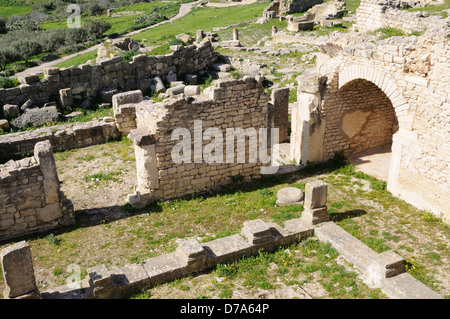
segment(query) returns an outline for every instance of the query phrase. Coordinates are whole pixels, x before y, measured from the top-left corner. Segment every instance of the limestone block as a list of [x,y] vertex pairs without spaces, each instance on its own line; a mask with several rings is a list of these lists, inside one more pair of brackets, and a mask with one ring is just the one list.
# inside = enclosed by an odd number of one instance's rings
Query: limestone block
[[305,187],[305,198],[304,203],[305,209],[312,209],[321,208],[326,206],[327,198],[327,191],[328,187],[326,183],[322,181],[317,180],[317,181],[308,182]]
[[263,247],[270,247],[274,243],[274,239],[270,229],[266,223],[259,219],[244,222],[242,230],[242,235],[247,238],[248,242],[253,246],[253,251]]
[[187,240],[181,240],[178,242],[179,246],[176,250],[179,254],[185,258],[186,264],[194,270],[199,271],[203,270],[207,268],[206,260],[207,256],[205,251],[203,247],[199,244],[197,240],[193,239],[189,239]]
[[218,264],[227,262],[231,260],[235,260],[239,259],[243,257],[249,257],[252,251],[249,243],[240,236],[236,234],[237,235],[233,235],[221,238],[204,243],[202,245],[207,255],[207,261],[208,267],[212,267]]
[[35,279],[34,270],[32,260],[30,245],[24,241],[22,241],[5,248],[0,252],[0,256],[1,260],[4,279],[5,284],[4,297],[9,298],[14,298],[33,293],[37,291],[37,287]]
[[3,104],[3,114],[5,118],[14,118],[20,116],[20,109],[18,105],[9,104],[5,104],[4,106]]
[[196,85],[186,85],[184,89],[184,94],[187,96],[192,96],[199,95],[201,93],[201,89],[200,86]]
[[113,109],[116,111],[120,105],[127,104],[133,104],[141,102],[143,100],[143,96],[141,91],[139,90],[133,90],[135,91],[130,91],[122,93],[119,93],[112,96],[112,101]]
[[187,264],[185,258],[177,252],[170,253],[147,259],[143,266],[145,270],[149,276],[152,286],[164,283],[171,280],[181,277],[187,274],[186,269]]
[[39,142],[35,145],[34,152],[34,156],[37,162],[40,166],[41,171],[44,179],[43,180],[45,199],[47,204],[51,204],[57,202],[59,198],[59,181],[54,160],[52,148],[50,143],[47,139],[46,141]]
[[38,74],[33,74],[35,75],[30,75],[22,76],[18,78],[19,82],[23,84],[32,84],[36,83],[40,81],[39,76]]
[[296,205],[301,204],[304,197],[304,195],[303,191],[295,187],[287,187],[280,189],[277,193],[277,199],[276,204],[279,206],[292,205]]
[[59,202],[56,202],[45,206],[41,208],[36,208],[36,214],[37,218],[43,222],[47,223],[60,218],[63,217],[61,208]]
[[147,273],[142,265],[138,264],[128,264],[123,267],[119,269],[110,272],[111,279],[114,284],[117,294],[113,297],[121,297],[136,291],[141,291],[150,287],[151,285],[150,279]]
[[171,96],[178,95],[184,93],[185,85],[177,85],[179,86],[169,88],[166,92]]
[[8,131],[9,129],[9,124],[8,120],[4,119],[0,119],[0,130],[4,131]]
[[67,88],[59,90],[59,94],[60,102],[62,106],[69,106],[73,104],[73,96],[71,88]]

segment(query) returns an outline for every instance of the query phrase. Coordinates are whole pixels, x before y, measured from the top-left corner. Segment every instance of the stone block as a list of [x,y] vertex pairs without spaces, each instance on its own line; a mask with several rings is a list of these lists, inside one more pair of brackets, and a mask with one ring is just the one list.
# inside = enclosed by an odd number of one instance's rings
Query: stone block
[[141,102],[143,100],[143,96],[141,91],[139,90],[133,90],[135,91],[130,91],[122,93],[119,93],[112,96],[112,101],[113,109],[116,111],[120,105],[127,104],[133,104]]
[[325,207],[327,202],[327,191],[328,187],[327,184],[322,181],[313,181],[307,183],[305,187],[305,196],[304,205],[305,209],[314,209],[318,208]]
[[247,240],[250,245],[252,245],[252,253],[256,253],[260,249],[264,249],[269,250],[273,249],[276,244],[275,238],[274,237],[272,231],[266,223],[259,219],[255,219],[257,220],[253,220],[245,222],[244,223],[241,233]]
[[186,85],[184,89],[184,94],[187,96],[192,96],[199,95],[201,93],[201,89],[200,86],[196,85]]
[[295,187],[287,187],[280,189],[277,193],[277,199],[276,203],[278,206],[293,205],[297,205],[302,204],[302,201],[304,197],[304,195],[303,191]]
[[322,208],[317,208],[313,209],[307,208],[302,212],[302,217],[301,215],[302,222],[303,222],[308,225],[315,225],[329,220],[329,216],[327,212],[327,207],[320,207]]
[[3,104],[3,116],[6,118],[14,118],[20,116],[20,109],[18,105],[9,104],[5,104],[4,106]]
[[201,244],[205,251],[207,255],[207,263],[208,267],[212,267],[218,264],[240,259],[240,258],[245,257],[251,256],[252,250],[252,246],[244,239],[240,236],[238,234],[229,236],[210,241],[206,243]]
[[6,298],[14,298],[26,295],[32,295],[37,292],[37,288],[32,260],[30,245],[24,241],[22,241],[5,248],[0,252],[1,261],[5,285],[4,296]]
[[150,288],[151,284],[150,278],[142,265],[138,264],[128,264],[121,268],[110,272],[110,276],[113,283],[115,287],[115,292],[114,297],[118,298],[136,291],[141,291],[145,289]]
[[0,130],[4,131],[8,131],[9,129],[9,124],[8,120],[4,119],[0,119]]
[[22,76],[18,78],[19,82],[23,84],[32,84],[36,83],[40,81],[39,75],[37,74],[33,74],[35,75],[30,75]]
[[73,96],[71,88],[67,88],[59,90],[59,97],[61,105],[62,106],[71,106],[73,103]]
[[[51,204],[57,202],[59,198],[59,181],[56,169],[56,166],[53,155],[52,147],[49,141],[47,140],[40,142],[36,143],[34,150],[34,156],[37,162],[40,166],[41,171],[43,176],[44,193],[46,204]],[[43,216],[49,216],[54,214],[48,215],[48,212],[43,212]]]
[[199,271],[203,270],[207,268],[206,260],[207,256],[205,251],[203,247],[199,244],[197,240],[193,239],[189,239],[185,240],[178,241],[179,245],[175,252],[177,252],[186,259],[186,264],[190,267],[195,271]]
[[147,259],[143,266],[145,270],[149,276],[152,286],[164,283],[183,276],[188,274],[187,270],[187,264],[185,259],[182,255],[177,252],[170,253]]

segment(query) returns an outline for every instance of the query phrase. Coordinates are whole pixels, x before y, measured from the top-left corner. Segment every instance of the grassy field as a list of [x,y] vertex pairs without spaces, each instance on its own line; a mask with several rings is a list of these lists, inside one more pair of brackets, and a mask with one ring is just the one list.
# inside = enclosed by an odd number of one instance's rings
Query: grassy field
[[212,31],[214,27],[222,27],[242,22],[249,21],[261,16],[263,10],[267,5],[267,3],[257,3],[252,5],[221,8],[212,8],[208,7],[195,9],[185,16],[171,23],[144,31],[132,36],[133,39],[142,41],[148,45],[153,45],[160,44],[168,38],[182,33],[186,33],[191,35],[195,35],[197,30],[202,29],[206,32]]
[[31,13],[31,8],[26,6],[0,6],[0,17],[9,17],[15,15],[23,15],[27,13]]
[[93,50],[82,54],[79,54],[74,57],[62,62],[55,65],[55,67],[66,68],[64,67],[69,67],[75,65],[83,64],[89,60],[95,60],[97,56],[97,50]]
[[[98,20],[110,23],[111,27],[105,34],[107,35],[116,33],[119,34],[123,34],[132,27],[136,18],[144,15],[152,10],[155,6],[172,5],[169,9],[165,10],[165,15],[169,18],[177,13],[181,4],[177,2],[150,2],[148,3],[140,3],[127,6],[113,10],[113,14],[117,14],[121,16],[111,17],[107,17],[106,14],[93,17],[89,17],[86,15],[82,15],[81,20],[81,24],[91,20]],[[60,20],[48,21],[40,25],[47,30],[57,28],[67,28],[66,19]],[[119,14],[123,12],[123,16]]]
[[[249,21],[261,15],[266,3],[260,3],[243,7],[217,8],[205,8],[196,10],[170,24],[167,23],[131,36],[131,38],[141,41],[145,44],[150,45],[158,45],[162,44],[167,40],[181,33],[186,33],[194,35],[198,29],[202,29],[206,31],[211,31],[215,27],[226,26],[244,21]],[[77,56],[57,65],[59,67],[67,67],[74,64],[81,64],[96,57],[93,52],[89,52]],[[269,29],[263,25],[262,28]]]

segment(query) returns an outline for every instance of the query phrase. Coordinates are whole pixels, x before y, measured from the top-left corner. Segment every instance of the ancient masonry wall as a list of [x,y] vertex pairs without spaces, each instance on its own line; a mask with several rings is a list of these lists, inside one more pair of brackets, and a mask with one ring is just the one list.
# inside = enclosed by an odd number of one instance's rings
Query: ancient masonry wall
[[306,11],[315,5],[323,3],[323,0],[280,0],[280,11],[286,13],[297,13],[301,12]]
[[198,45],[178,46],[175,51],[169,54],[160,56],[149,56],[142,54],[133,57],[131,62],[122,61],[122,57],[116,57],[103,61],[98,65],[84,64],[67,68],[50,68],[45,70],[44,78],[40,79],[38,74],[24,77],[19,79],[22,83],[19,87],[0,89],[0,105],[11,104],[20,105],[30,99],[37,105],[60,100],[59,90],[70,88],[74,99],[82,100],[91,97],[96,97],[102,89],[108,88],[126,91],[138,89],[145,91],[149,89],[152,83],[151,79],[156,76],[165,76],[171,71],[179,76],[192,73],[196,73],[214,62],[217,55],[209,41],[204,41]]
[[353,154],[392,142],[392,136],[395,132],[397,128],[397,122],[393,106],[382,90],[372,83],[365,80],[349,82],[335,93],[329,93],[325,95],[323,104],[324,114],[327,118],[324,137],[325,151],[326,154],[333,154],[339,151],[344,151],[344,155]]
[[120,133],[113,118],[105,118],[102,120],[98,120],[82,123],[67,124],[41,128],[36,130],[13,133],[0,136],[0,162],[2,162],[22,156],[32,155],[34,152],[35,144],[41,141],[49,140],[52,146],[53,152],[62,151],[75,148],[80,148],[105,143],[112,139],[119,137]]
[[48,230],[63,225],[68,225],[74,223],[73,208],[71,201],[67,199],[61,191],[51,148],[49,141],[44,141],[36,144],[34,151],[35,156],[16,161],[12,161],[0,166],[0,239],[6,239],[34,232]]
[[[136,105],[137,129],[131,131],[130,136],[135,143],[138,178],[137,193],[129,198],[130,203],[141,204],[153,199],[166,199],[214,189],[223,185],[231,183],[232,179],[241,176],[245,180],[261,177],[261,162],[258,151],[262,152],[261,142],[258,146],[256,141],[251,143],[245,136],[245,159],[237,158],[237,151],[231,160],[227,159],[230,154],[226,141],[226,129],[254,129],[260,142],[262,135],[258,133],[260,128],[270,128],[268,121],[268,104],[270,97],[263,91],[262,78],[245,77],[241,80],[217,80],[207,93],[191,98],[170,99],[166,102],[155,103],[144,101]],[[190,154],[175,148],[183,137],[177,135],[172,141],[172,132],[178,128],[186,129],[190,135],[187,140]],[[222,163],[213,158],[209,159],[202,153],[207,145],[220,141],[222,139],[223,144],[217,144],[217,149],[211,149],[207,152],[222,159]],[[175,163],[172,151],[185,157],[185,162]],[[202,139],[202,132],[212,131],[211,137]],[[238,138],[234,138],[232,149],[237,150]],[[250,145],[259,149],[251,152]],[[258,156],[254,162],[249,156]]]
[[406,33],[418,32],[422,32],[428,29],[442,29],[447,27],[445,19],[438,16],[423,16],[416,12],[410,12],[403,10],[399,10],[392,8],[386,0],[386,2],[375,0],[362,0],[356,12],[357,14],[357,22],[354,27],[356,30],[363,32],[372,31],[380,28],[389,27],[400,29]]
[[[342,48],[342,53],[331,59],[327,54],[319,55],[317,66],[316,82],[323,81],[327,84],[322,87],[318,84],[306,89],[304,83],[300,86],[298,94],[302,96],[302,101],[310,101],[307,115],[302,115],[300,111],[293,111],[294,120],[292,125],[302,126],[293,128],[291,153],[299,158],[306,154],[305,159],[325,160],[333,156],[335,152],[351,148],[338,138],[339,134],[336,123],[342,123],[344,114],[339,109],[345,101],[336,103],[347,91],[348,85],[364,85],[365,81],[369,81],[378,87],[392,104],[398,123],[398,131],[394,123],[392,154],[389,169],[388,189],[395,194],[418,207],[434,212],[448,221],[450,217],[448,209],[450,196],[449,169],[450,148],[449,141],[450,92],[448,89],[450,81],[450,65],[448,61],[450,54],[450,46],[444,35],[428,32],[424,36],[395,37],[372,43],[364,43],[353,45],[333,44]],[[321,140],[324,146],[315,149],[307,143],[302,142],[302,138],[310,141]],[[310,123],[309,132],[305,135],[305,123]],[[383,94],[377,94],[377,99],[382,99]],[[386,122],[386,133],[391,124]],[[303,145],[301,150],[297,149],[298,145]],[[359,92],[365,96],[369,93]]]

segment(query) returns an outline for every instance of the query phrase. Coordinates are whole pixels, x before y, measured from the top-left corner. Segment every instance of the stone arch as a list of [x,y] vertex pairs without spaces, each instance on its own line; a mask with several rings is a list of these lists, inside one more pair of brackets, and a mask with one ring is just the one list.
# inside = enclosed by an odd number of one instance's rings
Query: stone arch
[[384,72],[378,70],[365,65],[354,64],[346,67],[338,73],[338,90],[348,83],[356,79],[363,79],[373,83],[384,92],[387,97],[391,102],[394,108],[400,127],[406,130],[410,130],[410,126],[405,125],[411,122],[411,118],[408,116],[409,104],[400,92],[399,88],[396,84],[395,81]]
[[362,79],[371,82],[381,90],[390,101],[394,109],[399,128],[392,137],[391,155],[389,163],[389,168],[387,181],[389,191],[397,194],[399,173],[403,146],[406,140],[410,141],[416,138],[415,134],[411,131],[412,127],[412,117],[408,113],[410,106],[408,102],[403,96],[400,89],[396,83],[396,81],[384,72],[366,65],[353,64],[353,65],[344,67],[338,74],[338,90],[342,89],[349,83],[358,79]]

